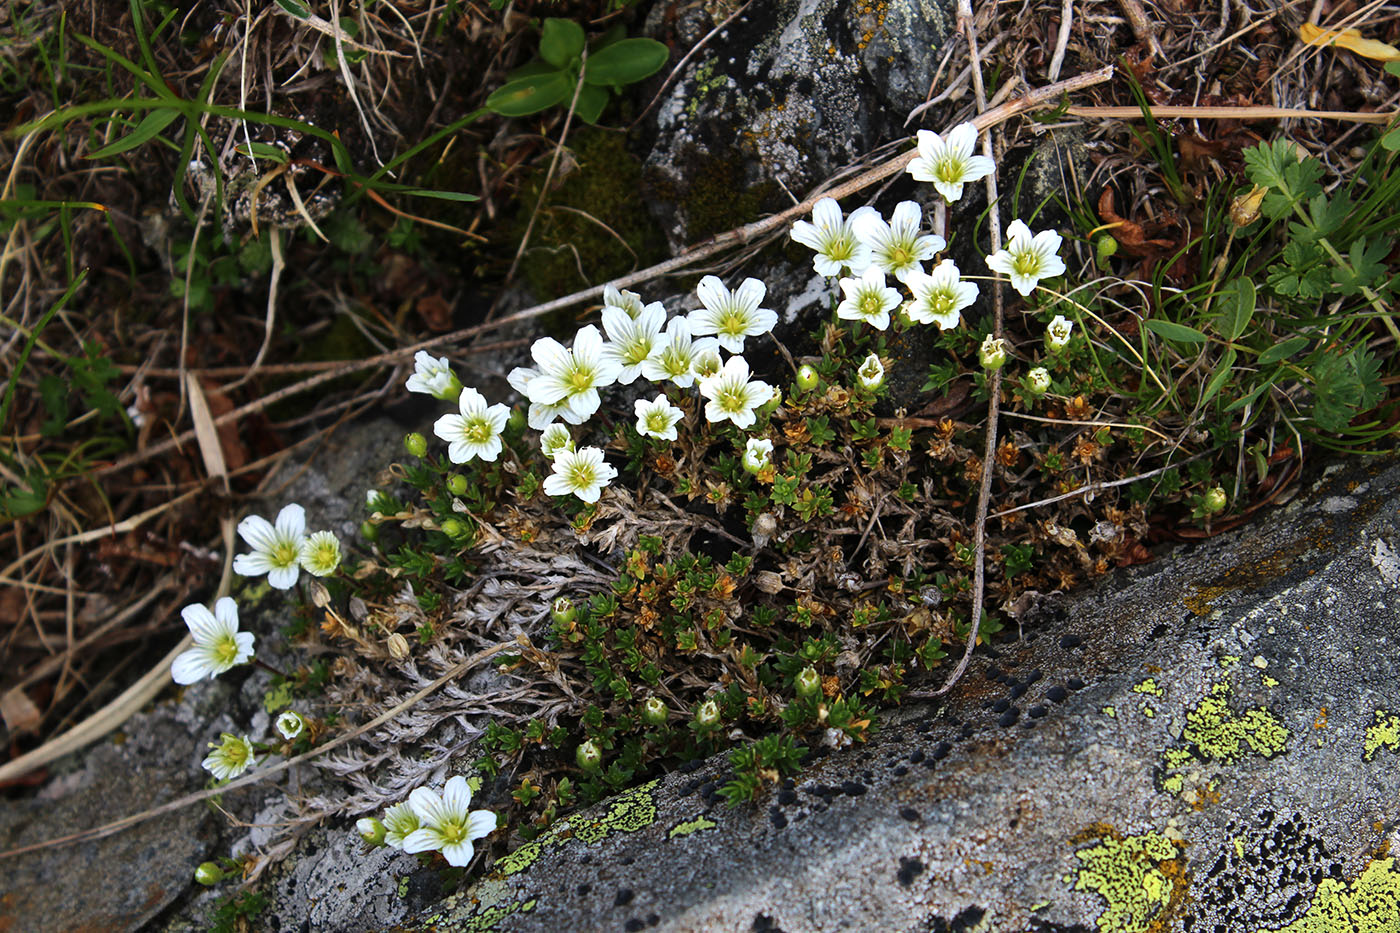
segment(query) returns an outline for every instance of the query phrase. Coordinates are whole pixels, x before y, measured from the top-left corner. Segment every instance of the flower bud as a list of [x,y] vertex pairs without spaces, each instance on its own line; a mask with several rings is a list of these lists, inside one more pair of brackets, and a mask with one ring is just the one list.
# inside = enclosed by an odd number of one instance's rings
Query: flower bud
[[305,728],[305,721],[299,714],[291,710],[287,710],[280,714],[275,723],[276,728],[283,738],[289,741],[301,734]]
[[1048,325],[1045,333],[1044,340],[1047,351],[1053,354],[1058,354],[1068,343],[1072,333],[1073,323],[1061,315],[1056,315]]
[[382,821],[374,817],[367,817],[356,820],[356,829],[363,840],[371,846],[378,847],[385,844],[386,828]]
[[807,666],[796,676],[795,685],[797,695],[801,697],[810,697],[819,694],[821,687],[821,678],[813,666]]
[[810,391],[816,388],[818,384],[819,378],[817,371],[809,364],[803,364],[798,368],[795,379],[796,384],[798,389],[805,392]]
[[560,596],[552,603],[550,612],[551,618],[556,624],[567,625],[575,620],[577,613],[574,603],[567,596]]
[[989,372],[993,372],[1002,368],[1007,358],[1006,345],[1003,339],[988,335],[984,340],[979,348],[978,355],[981,365]]
[[457,496],[465,495],[468,490],[468,482],[465,476],[459,473],[453,473],[448,476],[446,484],[448,490],[452,495]]
[[711,729],[720,724],[720,712],[716,700],[710,699],[701,704],[695,712],[695,722],[701,729]]
[[597,771],[601,766],[603,756],[601,748],[594,740],[588,740],[577,747],[576,754],[576,762],[581,769],[590,772]]
[[868,390],[873,391],[879,388],[883,383],[885,375],[885,368],[876,354],[870,353],[857,371],[857,378],[861,386]]
[[225,873],[215,862],[207,861],[198,866],[194,873],[194,880],[202,886],[213,886],[225,878]]
[[360,534],[366,541],[373,542],[377,541],[380,532],[379,525],[371,521],[367,520],[360,524]]
[[669,711],[665,703],[653,695],[645,701],[642,708],[642,717],[647,724],[654,726],[665,725],[669,718]]
[[1100,269],[1107,268],[1108,261],[1118,250],[1118,241],[1112,236],[1108,234],[1103,234],[1095,240],[1096,262]]
[[442,522],[440,527],[443,532],[451,538],[458,539],[465,537],[469,532],[468,526],[462,521],[456,518],[448,518]]
[[756,409],[756,413],[759,417],[770,415],[776,411],[781,404],[783,398],[781,389],[774,385],[772,395],[768,401],[764,403]]
[[1202,498],[1201,505],[1202,511],[1206,514],[1215,514],[1224,510],[1228,503],[1228,496],[1222,487],[1217,486],[1207,491]]
[[771,464],[771,455],[774,447],[771,440],[752,438],[746,442],[746,448],[741,461],[744,469],[753,474],[757,474]]
[[1026,374],[1024,385],[1027,392],[1033,395],[1038,396],[1045,394],[1049,390],[1051,383],[1051,377],[1046,367],[1035,367]]
[[517,437],[522,434],[527,424],[527,417],[525,411],[517,407],[512,409],[508,417],[504,433],[512,437]]
[[1246,227],[1258,218],[1262,202],[1268,190],[1266,187],[1256,185],[1248,192],[1237,196],[1230,205],[1229,212],[1232,223],[1237,227]]
[[406,451],[412,456],[420,458],[426,456],[427,450],[427,441],[423,434],[416,432],[412,432],[405,435],[404,440],[404,446]]
[[408,641],[401,633],[395,632],[390,635],[386,640],[386,649],[391,657],[397,661],[405,660],[410,653],[410,647]]

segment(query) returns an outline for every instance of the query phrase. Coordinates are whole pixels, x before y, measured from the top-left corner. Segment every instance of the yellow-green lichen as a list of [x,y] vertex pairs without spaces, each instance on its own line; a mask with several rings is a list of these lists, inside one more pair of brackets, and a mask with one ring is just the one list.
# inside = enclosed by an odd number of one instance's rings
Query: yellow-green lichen
[[1139,708],[1143,716],[1150,719],[1155,718],[1156,714],[1156,710],[1145,702],[1140,704]]
[[1400,933],[1400,871],[1396,870],[1393,858],[1372,860],[1362,874],[1348,885],[1331,878],[1324,879],[1318,886],[1304,915],[1276,933],[1333,933],[1338,930],[1347,933]]
[[1266,674],[1262,676],[1261,681],[1265,686],[1271,688],[1276,687],[1280,684],[1278,680]]
[[513,852],[497,861],[494,867],[503,877],[515,874],[532,865],[548,847],[561,845],[572,838],[588,843],[598,842],[616,832],[634,832],[644,828],[656,820],[657,813],[653,792],[660,779],[655,779],[619,795],[613,799],[606,814],[597,820],[588,820],[575,816],[558,824],[547,834],[524,844]]
[[1117,714],[1116,707],[1110,705],[1102,708],[1102,712],[1110,718],[1116,718]]
[[668,834],[668,838],[673,839],[682,836],[687,836],[699,831],[710,829],[717,826],[716,822],[702,816],[692,820],[683,822],[674,827]]
[[1226,655],[1220,658],[1218,662],[1220,667],[1225,670],[1229,670],[1240,661],[1240,656]]
[[1164,697],[1164,689],[1159,685],[1155,679],[1150,677],[1133,686],[1132,690],[1136,693],[1146,694],[1158,697]]
[[1187,712],[1181,738],[1195,748],[1203,759],[1233,763],[1240,758],[1245,748],[1265,758],[1271,758],[1285,751],[1291,733],[1273,713],[1262,707],[1253,708],[1240,715],[1229,708],[1228,701],[1231,691],[1227,683],[1221,682],[1213,686],[1209,694],[1194,709]]
[[1400,716],[1391,715],[1387,710],[1376,709],[1374,713],[1374,721],[1365,731],[1363,760],[1370,762],[1383,747],[1393,752],[1400,753]]
[[1106,907],[1096,920],[1097,929],[1103,933],[1148,933],[1160,927],[1180,886],[1185,890],[1177,846],[1169,838],[1155,831],[1122,838],[1102,837],[1098,844],[1075,851],[1080,863],[1073,890],[1094,892],[1105,900]]

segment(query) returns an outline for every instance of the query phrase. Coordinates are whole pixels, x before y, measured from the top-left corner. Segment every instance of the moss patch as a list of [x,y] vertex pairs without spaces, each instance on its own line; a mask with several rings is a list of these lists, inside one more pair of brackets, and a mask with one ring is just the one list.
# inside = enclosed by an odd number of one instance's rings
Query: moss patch
[[1303,917],[1281,929],[1278,933],[1385,933],[1400,933],[1400,872],[1395,869],[1393,858],[1372,860],[1361,875],[1349,884],[1330,878],[1324,879],[1318,886]]
[[1391,715],[1387,710],[1378,709],[1374,713],[1374,722],[1365,729],[1363,760],[1370,762],[1383,747],[1395,753],[1400,753],[1400,716]]
[[[544,300],[654,264],[664,258],[665,243],[638,193],[642,178],[640,162],[627,150],[623,135],[588,127],[573,135],[568,145],[578,166],[546,197],[535,223],[527,253],[522,262],[522,270],[531,289]],[[519,200],[524,206],[511,235],[519,242],[534,208],[544,176],[542,171]]]
[[1175,843],[1160,833],[1150,832],[1141,835],[1121,838],[1105,837],[1096,845],[1078,850],[1074,853],[1080,863],[1073,890],[1093,892],[1104,899],[1107,906],[1095,921],[1097,929],[1103,933],[1147,933],[1162,928],[1171,911],[1172,902],[1185,887],[1178,850]]

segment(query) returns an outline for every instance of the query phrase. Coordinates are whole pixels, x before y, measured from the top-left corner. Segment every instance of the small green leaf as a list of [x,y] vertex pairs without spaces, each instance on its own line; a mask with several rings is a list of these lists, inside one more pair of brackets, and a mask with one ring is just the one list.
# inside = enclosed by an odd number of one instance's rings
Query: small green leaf
[[1218,328],[1227,341],[1234,341],[1244,334],[1255,311],[1257,298],[1255,287],[1251,280],[1243,277],[1229,281],[1222,289],[1219,296],[1221,312]]
[[580,56],[586,43],[582,27],[573,20],[558,18],[547,18],[543,25],[539,50],[542,58],[557,69],[566,69]]
[[1237,357],[1236,351],[1232,348],[1225,353],[1208,383],[1203,391],[1200,402],[1200,407],[1203,407],[1217,395],[1232,374]]
[[503,116],[516,117],[536,113],[571,99],[573,88],[564,72],[554,72],[547,75],[526,77],[509,82],[491,94],[484,103],[486,107]]
[[1256,362],[1261,366],[1266,366],[1285,359],[1291,358],[1312,342],[1308,337],[1297,336],[1278,343],[1260,353]]
[[585,65],[584,80],[589,84],[600,86],[619,86],[639,81],[655,73],[666,63],[670,53],[668,47],[652,39],[634,38],[619,41],[601,49],[589,57]]
[[608,91],[601,87],[585,85],[579,92],[575,108],[575,112],[580,119],[590,124],[596,124],[608,100]]
[[180,110],[160,108],[151,111],[137,126],[131,133],[88,154],[88,159],[100,159],[123,153],[139,146],[155,137],[181,115]]
[[275,0],[276,5],[282,9],[283,11],[300,20],[306,20],[310,18],[310,12],[308,8],[296,0]]
[[249,144],[240,144],[235,147],[236,151],[242,155],[270,160],[280,164],[285,164],[288,160],[287,152],[276,146],[259,142],[253,142]]
[[1262,382],[1253,389],[1245,396],[1229,404],[1224,410],[1226,414],[1251,404],[1257,400],[1261,394],[1271,387],[1274,378],[1271,378]]
[[1206,335],[1192,327],[1160,319],[1151,319],[1144,322],[1145,327],[1155,334],[1166,339],[1178,342],[1196,344],[1205,343],[1207,339]]
[[411,196],[425,197],[458,202],[473,202],[481,199],[477,195],[466,193],[432,189],[416,188],[409,188],[405,193]]

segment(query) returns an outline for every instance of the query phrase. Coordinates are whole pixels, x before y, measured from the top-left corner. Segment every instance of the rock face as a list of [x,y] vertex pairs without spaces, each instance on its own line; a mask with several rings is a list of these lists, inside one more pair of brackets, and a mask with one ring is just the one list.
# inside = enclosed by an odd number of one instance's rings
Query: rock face
[[[911,134],[902,126],[910,111],[924,101],[953,27],[952,4],[937,0],[844,3],[837,0],[786,0],[753,4],[694,57],[659,106],[654,128],[660,141],[646,161],[646,176],[674,250],[754,218],[755,212],[790,205],[782,188],[798,195],[883,142]],[[658,4],[648,24],[647,34],[670,39],[675,48],[689,49],[732,12],[723,5]]]
[[499,862],[491,874],[413,922],[445,930],[868,930],[1133,931],[1394,930],[1400,922],[1400,873],[1389,854],[1400,812],[1400,705],[1392,661],[1400,606],[1400,468],[1339,470],[1307,496],[1256,524],[1054,604],[1053,613],[1021,642],[982,655],[946,703],[903,708],[867,747],[835,751],[752,806],[728,810],[714,792],[724,761],[664,777],[581,814]]

